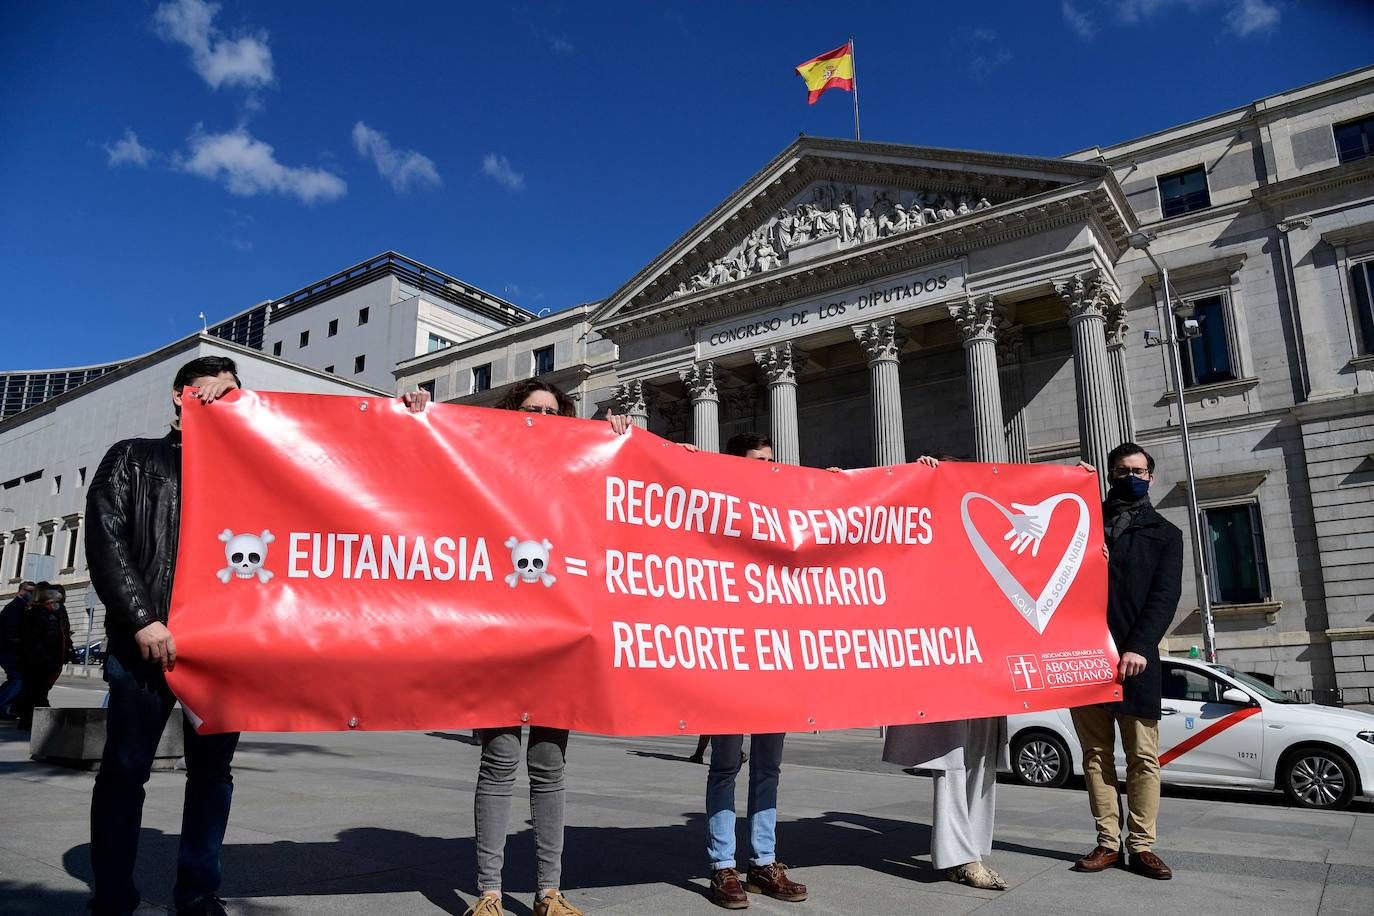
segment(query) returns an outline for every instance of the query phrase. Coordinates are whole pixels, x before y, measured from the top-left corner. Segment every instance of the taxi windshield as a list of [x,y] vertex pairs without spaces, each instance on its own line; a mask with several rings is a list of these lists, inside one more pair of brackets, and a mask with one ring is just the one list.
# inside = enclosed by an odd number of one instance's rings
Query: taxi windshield
[[1296,702],[1293,698],[1281,691],[1249,675],[1223,665],[1211,665],[1214,669],[1234,679],[1269,702],[1284,704],[1290,704]]

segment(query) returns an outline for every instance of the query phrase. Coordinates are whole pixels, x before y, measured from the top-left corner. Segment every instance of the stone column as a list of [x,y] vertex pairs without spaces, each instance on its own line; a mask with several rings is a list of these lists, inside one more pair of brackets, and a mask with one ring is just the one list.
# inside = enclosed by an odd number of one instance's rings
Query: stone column
[[852,327],[853,331],[866,356],[870,370],[874,453],[875,467],[902,465],[906,460],[903,419],[899,377],[899,352],[908,337],[895,319],[890,318]]
[[948,310],[962,337],[966,360],[966,372],[974,436],[974,459],[981,462],[1006,463],[1007,455],[997,357],[995,330],[1001,319],[991,296],[971,297],[961,304],[949,306]]
[[1105,315],[1106,342],[1119,427],[1118,444],[1134,440],[1134,430],[1125,357],[1126,333],[1130,330],[1126,320],[1125,305],[1119,302],[1110,304]]
[[617,387],[615,395],[616,404],[621,413],[629,416],[632,424],[642,429],[648,429],[648,407],[643,382],[639,380],[633,380],[622,384]]
[[1105,315],[1110,302],[1100,274],[1094,271],[1076,275],[1055,283],[1055,291],[1065,303],[1071,332],[1081,451],[1083,458],[1098,469],[1100,483],[1105,484],[1107,477],[1106,456],[1119,442],[1120,429],[1106,343]]
[[794,465],[799,464],[799,441],[796,394],[798,369],[805,363],[805,353],[789,342],[755,351],[755,359],[767,378],[770,403],[770,431],[776,462]]
[[1025,396],[1021,354],[1024,336],[1024,326],[1012,325],[997,331],[997,351],[1002,397],[1004,435],[1007,451],[1007,460],[1013,463],[1029,463],[1030,459],[1025,418]]
[[720,401],[716,378],[715,364],[709,360],[693,365],[690,369],[681,370],[679,374],[684,383],[691,398],[693,418],[692,434],[694,444],[701,451],[720,452]]

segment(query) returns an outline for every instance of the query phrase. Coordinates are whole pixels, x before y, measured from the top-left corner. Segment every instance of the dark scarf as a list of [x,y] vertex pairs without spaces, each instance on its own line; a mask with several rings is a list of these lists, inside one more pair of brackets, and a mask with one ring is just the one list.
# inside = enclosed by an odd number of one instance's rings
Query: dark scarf
[[1136,500],[1127,500],[1122,498],[1109,496],[1103,505],[1104,527],[1104,535],[1108,548],[1112,546],[1120,535],[1132,524],[1141,509],[1151,505],[1148,494]]

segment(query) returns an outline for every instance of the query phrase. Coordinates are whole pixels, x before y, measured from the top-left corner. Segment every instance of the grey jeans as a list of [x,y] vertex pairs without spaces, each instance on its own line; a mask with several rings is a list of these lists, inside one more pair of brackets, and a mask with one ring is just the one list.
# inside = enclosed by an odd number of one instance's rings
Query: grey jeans
[[[478,892],[500,891],[515,777],[520,755],[522,727],[513,727],[480,730],[482,752],[475,798],[475,819]],[[562,853],[564,837],[564,772],[568,731],[531,725],[526,757],[530,786],[530,803],[536,849],[538,890],[560,887]]]

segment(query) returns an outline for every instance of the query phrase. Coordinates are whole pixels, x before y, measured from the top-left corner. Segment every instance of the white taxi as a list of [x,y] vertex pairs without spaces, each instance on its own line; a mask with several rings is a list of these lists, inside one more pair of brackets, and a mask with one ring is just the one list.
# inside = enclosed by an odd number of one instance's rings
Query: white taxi
[[[1160,726],[1161,782],[1171,784],[1282,789],[1296,806],[1341,810],[1357,797],[1374,799],[1374,715],[1351,710],[1296,702],[1277,689],[1228,667],[1179,658],[1162,659],[1163,705]],[[1068,709],[1011,716],[1009,722],[1011,772],[1027,785],[1058,786],[1082,771],[1082,753]],[[1118,737],[1116,763],[1119,776],[1124,777],[1125,762]]]

